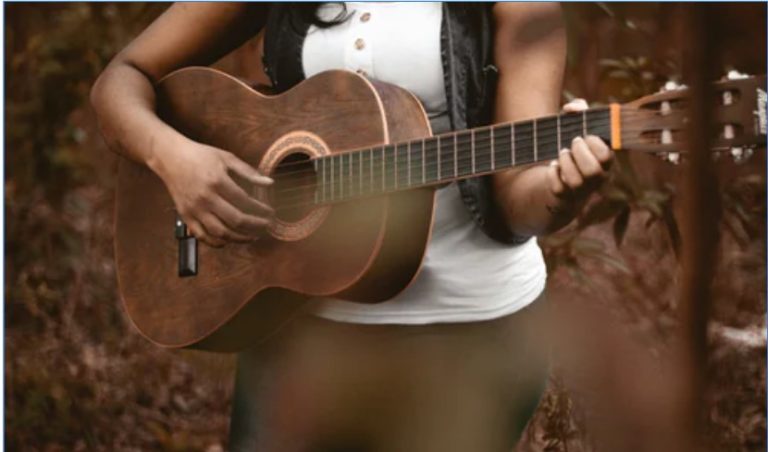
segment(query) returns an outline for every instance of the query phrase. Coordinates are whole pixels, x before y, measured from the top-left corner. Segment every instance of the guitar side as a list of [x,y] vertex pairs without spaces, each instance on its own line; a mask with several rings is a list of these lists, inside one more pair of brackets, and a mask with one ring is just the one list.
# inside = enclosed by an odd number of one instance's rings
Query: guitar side
[[[119,282],[126,312],[142,334],[160,346],[235,351],[264,338],[295,315],[310,296],[335,296],[359,302],[381,302],[403,289],[417,273],[431,229],[434,190],[425,189],[333,205],[319,227],[311,235],[300,240],[286,241],[269,238],[249,244],[231,244],[220,250],[199,244],[199,271],[196,276],[181,278],[176,274],[177,244],[173,234],[174,206],[161,180],[143,166],[124,160],[119,169],[116,210],[115,248]],[[371,82],[355,74],[333,70],[310,79],[280,96],[263,96],[233,78],[210,69],[190,68],[175,72],[158,85],[158,113],[171,125],[194,140],[228,150],[258,168],[271,145],[286,135],[300,131],[319,137],[331,153],[429,135],[429,126],[419,102],[404,90]]]

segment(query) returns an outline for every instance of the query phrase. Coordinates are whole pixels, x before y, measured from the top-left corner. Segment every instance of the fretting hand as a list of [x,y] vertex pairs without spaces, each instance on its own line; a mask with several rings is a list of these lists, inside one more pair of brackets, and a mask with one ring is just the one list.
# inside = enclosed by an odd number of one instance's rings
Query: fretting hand
[[[552,201],[546,205],[548,210],[553,213],[564,211],[573,211],[581,207],[591,193],[597,189],[605,178],[608,170],[613,160],[613,152],[601,138],[591,135],[584,137],[578,137],[572,140],[570,148],[565,148],[561,150],[557,159],[552,161],[547,171],[547,181],[552,195]],[[578,112],[588,109],[588,103],[582,99],[576,99],[563,106],[563,112]]]

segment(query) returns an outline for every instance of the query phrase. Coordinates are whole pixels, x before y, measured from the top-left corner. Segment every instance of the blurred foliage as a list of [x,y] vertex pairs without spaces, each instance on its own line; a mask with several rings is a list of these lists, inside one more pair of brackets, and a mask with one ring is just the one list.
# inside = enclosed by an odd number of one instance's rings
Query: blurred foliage
[[[137,336],[126,322],[117,304],[111,229],[113,159],[103,147],[87,104],[90,87],[108,61],[167,5],[155,3],[88,3],[34,4],[13,3],[6,6],[5,189],[6,244],[5,307],[7,315],[5,385],[7,450],[201,450],[205,441],[215,445],[226,422],[227,407],[221,399],[224,388],[205,387],[191,378],[194,373],[183,359],[168,360],[168,354],[154,349]],[[196,428],[184,428],[184,423],[196,418]]]
[[[6,241],[6,444],[10,450],[221,450],[227,425],[232,361],[163,351],[140,339],[123,316],[117,300],[111,236],[113,156],[105,149],[86,101],[91,84],[110,58],[167,5],[156,3],[9,3],[6,7],[5,189]],[[681,241],[676,222],[676,168],[650,157],[620,155],[608,181],[571,226],[541,241],[551,273],[551,286],[563,288],[571,296],[593,297],[618,312],[626,326],[645,336],[651,350],[662,346],[675,324],[676,253]],[[675,7],[656,4],[582,4],[565,6],[569,30],[569,63],[564,97],[585,97],[594,102],[626,101],[654,91],[669,79],[680,79],[683,47],[674,39],[679,20]],[[712,311],[716,321],[735,326],[764,325],[766,184],[763,157],[740,166],[724,161],[721,183],[722,225],[721,264],[714,288],[717,301]],[[723,450],[765,449],[765,349],[744,350],[714,341],[711,440]],[[571,396],[556,374],[521,450],[593,450]],[[732,64],[742,70],[765,70],[765,7],[757,5],[730,13],[746,32],[725,44]]]

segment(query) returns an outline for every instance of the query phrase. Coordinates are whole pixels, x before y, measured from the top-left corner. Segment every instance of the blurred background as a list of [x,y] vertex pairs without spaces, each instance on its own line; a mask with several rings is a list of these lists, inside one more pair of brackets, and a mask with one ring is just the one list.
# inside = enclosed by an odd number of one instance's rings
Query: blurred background
[[[5,202],[6,234],[5,315],[5,440],[8,450],[50,451],[115,450],[225,451],[234,364],[233,356],[158,349],[137,335],[122,314],[116,287],[112,247],[113,186],[117,159],[104,145],[88,102],[89,87],[113,55],[169,5],[162,3],[5,3]],[[554,365],[547,392],[518,450],[525,451],[657,450],[652,441],[665,437],[677,413],[674,400],[680,388],[674,377],[679,366],[674,344],[679,320],[681,219],[680,168],[646,155],[622,154],[609,182],[572,226],[541,240],[550,270],[549,292],[563,345]],[[720,215],[715,275],[711,282],[711,308],[707,310],[707,364],[701,371],[702,438],[714,451],[766,450],[765,336],[766,216],[765,154],[763,150],[744,164],[722,159],[717,162]],[[625,101],[656,91],[669,79],[680,80],[690,43],[683,25],[689,10],[681,4],[635,3],[578,3],[565,5],[569,36],[569,62],[563,100],[581,96],[594,103]],[[761,75],[766,68],[766,7],[764,3],[719,5],[718,51],[723,55],[718,74],[730,69]],[[216,65],[223,70],[264,84],[257,37]]]

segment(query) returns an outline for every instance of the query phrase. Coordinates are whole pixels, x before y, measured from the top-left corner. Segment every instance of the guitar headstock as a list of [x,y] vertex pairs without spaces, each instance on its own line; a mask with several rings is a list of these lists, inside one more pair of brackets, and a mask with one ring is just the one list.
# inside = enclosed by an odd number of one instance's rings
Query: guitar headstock
[[[713,131],[704,133],[713,133],[712,151],[715,156],[731,155],[737,162],[746,160],[759,147],[764,147],[766,142],[766,75],[750,77],[732,70],[724,79],[713,84],[714,98],[712,121]],[[685,131],[689,101],[689,88],[669,81],[659,93],[646,96],[622,106],[621,121],[621,132],[623,147],[656,154],[675,164],[686,154]]]

